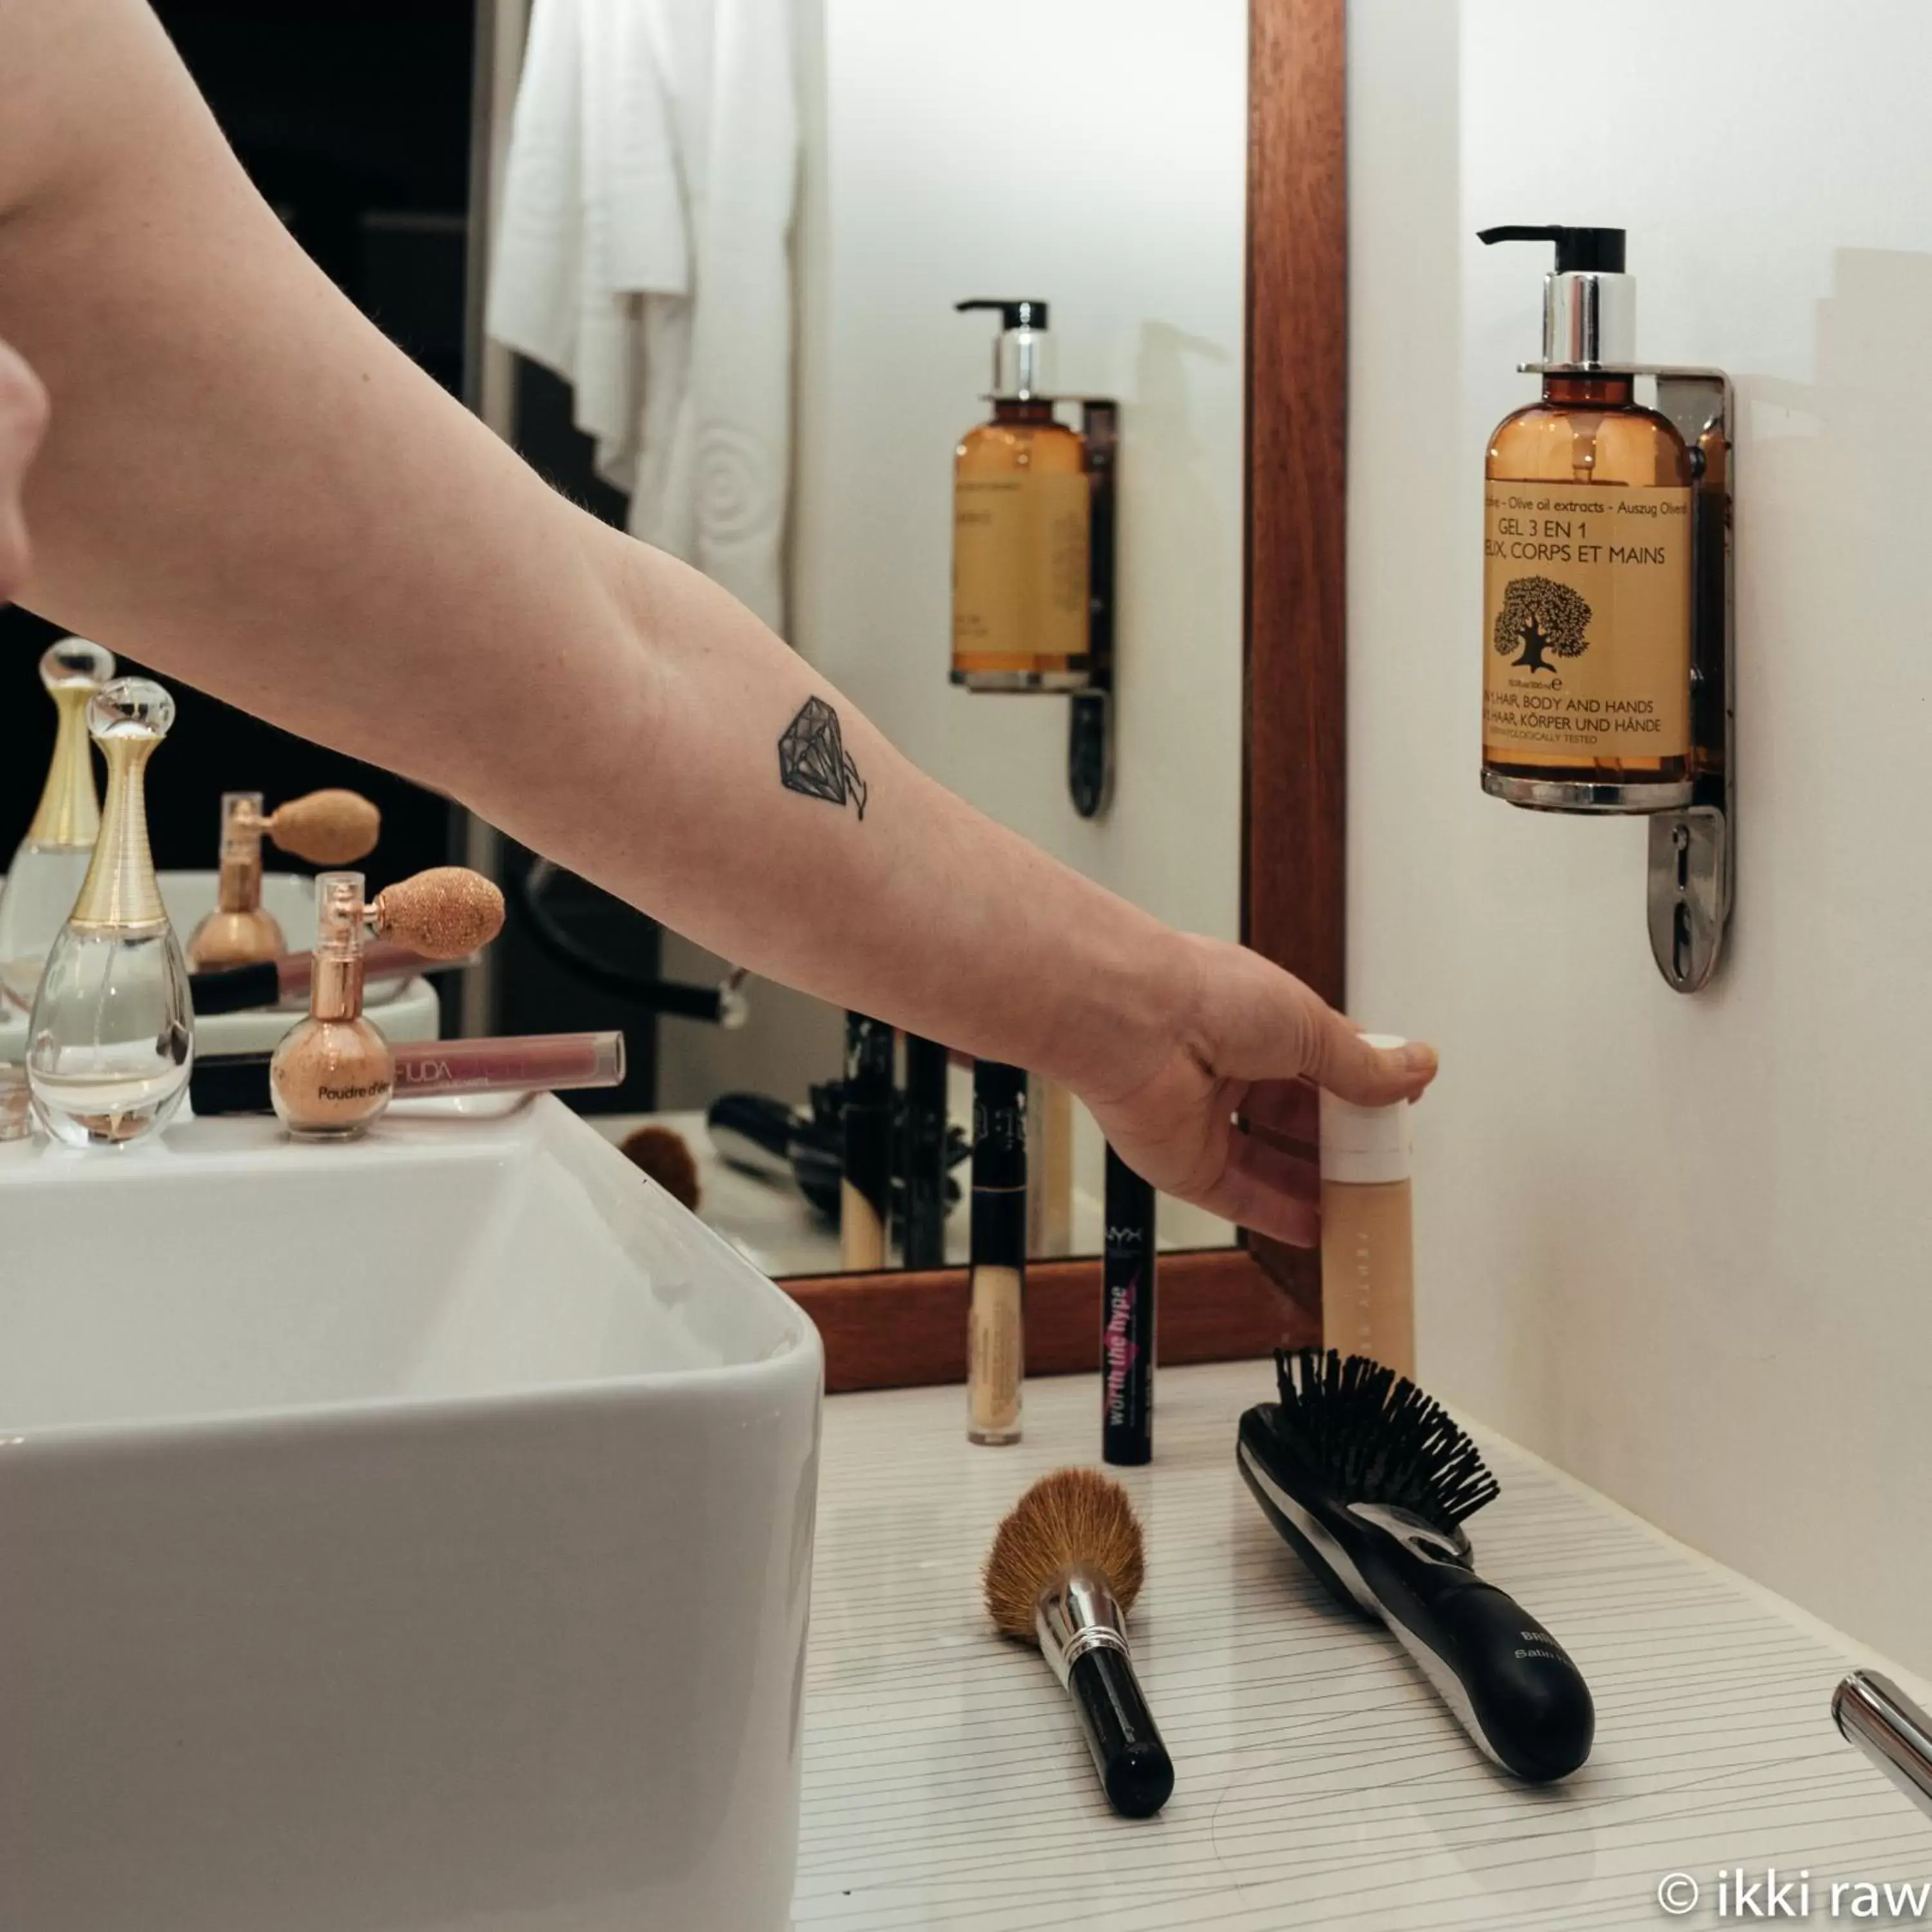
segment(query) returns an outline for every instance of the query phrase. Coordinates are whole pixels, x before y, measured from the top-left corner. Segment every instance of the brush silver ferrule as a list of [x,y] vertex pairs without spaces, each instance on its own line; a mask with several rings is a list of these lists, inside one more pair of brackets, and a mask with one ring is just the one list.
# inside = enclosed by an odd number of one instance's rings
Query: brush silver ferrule
[[1035,1626],[1041,1650],[1064,1688],[1068,1685],[1072,1669],[1081,1658],[1096,1650],[1113,1649],[1129,1655],[1124,1614],[1104,1576],[1094,1570],[1072,1568],[1054,1578],[1036,1600]]
[[1932,1814],[1932,1720],[1891,1680],[1873,1671],[1856,1671],[1838,1685],[1832,1701],[1832,1715],[1840,1732],[1923,1809]]

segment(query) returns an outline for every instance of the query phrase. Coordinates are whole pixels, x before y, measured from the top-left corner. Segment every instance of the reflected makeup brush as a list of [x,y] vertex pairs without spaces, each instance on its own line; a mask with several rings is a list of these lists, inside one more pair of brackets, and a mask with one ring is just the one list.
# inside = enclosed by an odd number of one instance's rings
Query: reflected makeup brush
[[190,971],[274,959],[286,950],[280,925],[262,904],[262,842],[265,836],[284,851],[325,867],[340,867],[368,854],[380,836],[380,814],[373,802],[350,790],[328,788],[286,802],[273,814],[263,814],[260,793],[230,793],[222,795],[218,905],[197,924],[187,945]]
[[886,1266],[893,1155],[895,1029],[856,1012],[848,1013],[842,1121],[843,1160],[839,1219],[842,1268],[848,1271],[877,1270]]
[[[197,1018],[306,1001],[312,985],[314,952],[304,951],[244,964],[214,967],[190,974],[190,995]],[[412,947],[381,940],[364,947],[365,986],[402,981],[416,976],[463,969],[476,962],[474,952],[453,959],[429,959]]]
[[1126,1619],[1144,1579],[1142,1528],[1124,1490],[1114,1480],[1090,1469],[1067,1468],[1043,1478],[1028,1490],[1000,1526],[983,1571],[988,1615],[1002,1634],[1037,1646],[1075,1704],[1090,1756],[1110,1804],[1121,1816],[1152,1816],[1166,1803],[1175,1780],[1172,1761],[1149,1712],[1133,1670],[1126,1635]]

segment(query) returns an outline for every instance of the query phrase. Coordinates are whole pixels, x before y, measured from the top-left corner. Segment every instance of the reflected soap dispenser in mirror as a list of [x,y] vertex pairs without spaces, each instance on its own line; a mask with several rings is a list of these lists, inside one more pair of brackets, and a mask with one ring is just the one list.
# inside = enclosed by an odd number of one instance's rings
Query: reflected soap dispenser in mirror
[[1048,364],[1051,345],[1044,301],[962,301],[957,310],[992,310],[999,313],[991,419],[968,430],[955,451],[952,676],[954,682],[982,691],[1076,691],[1086,687],[1092,670],[1088,620],[1090,509],[1086,447],[1082,436],[1055,419]]
[[[972,692],[1066,693],[1070,698],[1067,753],[1069,793],[1078,814],[1093,818],[1105,809],[1111,792],[1116,470],[1120,409],[1114,399],[1097,395],[1054,396],[1049,389],[1048,304],[1028,298],[962,301],[956,309],[998,312],[992,419],[971,428],[956,446],[951,679]],[[1058,420],[1055,406],[1065,402],[1079,410],[1078,430]]]
[[24,1010],[31,1009],[47,956],[73,908],[93,853],[100,823],[86,713],[90,698],[115,674],[115,660],[104,648],[84,639],[68,636],[49,647],[40,658],[39,676],[54,703],[57,722],[54,746],[39,804],[26,834],[14,852],[0,892],[0,995]]
[[1492,435],[1486,466],[1484,788],[1517,804],[1573,812],[1648,812],[1682,807],[1692,801],[1692,451],[1669,417],[1635,400],[1634,279],[1624,272],[1625,231],[1612,228],[1506,226],[1481,231],[1482,242],[1534,241],[1555,244],[1556,268],[1545,280],[1541,398],[1505,418]]
[[185,1093],[193,1054],[193,1016],[185,961],[162,901],[149,849],[145,802],[146,767],[175,719],[174,700],[159,684],[134,677],[116,679],[95,693],[86,705],[86,726],[106,760],[108,780],[100,831],[76,900],[49,955],[32,1008],[26,1063],[37,1117],[50,1134],[70,1145],[118,1144],[136,1139],[165,1125]]

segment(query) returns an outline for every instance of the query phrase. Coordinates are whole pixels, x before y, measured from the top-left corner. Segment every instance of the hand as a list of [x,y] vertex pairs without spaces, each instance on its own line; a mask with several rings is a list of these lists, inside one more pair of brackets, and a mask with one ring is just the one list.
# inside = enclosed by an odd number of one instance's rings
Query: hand
[[25,476],[45,430],[49,411],[46,392],[25,361],[0,340],[0,604],[8,601],[25,581],[28,545],[22,501]]
[[1163,1191],[1250,1229],[1300,1246],[1312,1246],[1319,1238],[1318,1166],[1236,1124],[1236,1116],[1271,1135],[1314,1144],[1318,1139],[1318,1088],[1360,1104],[1379,1105],[1414,1100],[1429,1084],[1437,1069],[1434,1050],[1418,1042],[1393,1051],[1370,1048],[1353,1024],[1298,980],[1247,949],[1197,938],[1184,941],[1192,988],[1183,1000],[1183,1018],[1145,1072],[1122,1093],[1082,1094],[1112,1145],[1134,1170]]

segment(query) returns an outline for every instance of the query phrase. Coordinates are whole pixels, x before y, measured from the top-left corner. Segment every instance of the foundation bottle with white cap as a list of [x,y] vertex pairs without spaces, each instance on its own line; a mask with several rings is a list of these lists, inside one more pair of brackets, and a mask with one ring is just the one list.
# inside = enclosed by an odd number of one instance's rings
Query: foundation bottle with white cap
[[[1408,1377],[1415,1374],[1410,1106],[1406,1102],[1379,1108],[1353,1105],[1324,1091],[1321,1096],[1322,1270],[1323,1345],[1343,1354],[1364,1354]],[[1370,1034],[1365,1042],[1377,1048],[1397,1048],[1406,1043],[1400,1036]]]

